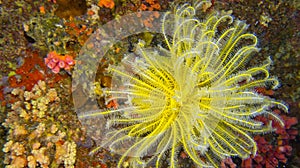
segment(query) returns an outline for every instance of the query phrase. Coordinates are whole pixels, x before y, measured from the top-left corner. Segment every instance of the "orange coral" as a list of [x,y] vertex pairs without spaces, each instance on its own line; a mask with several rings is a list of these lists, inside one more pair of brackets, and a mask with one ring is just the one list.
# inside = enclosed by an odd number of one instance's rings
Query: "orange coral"
[[[152,12],[154,13],[150,15],[145,19],[143,21],[144,26],[147,27],[152,28],[153,26],[153,22],[155,21],[155,17],[156,19],[160,16],[158,12]],[[138,17],[140,17],[139,14]]]
[[161,8],[161,6],[158,0],[146,0],[146,4],[141,4],[140,9],[140,10],[144,11],[148,10],[146,11],[160,10]]
[[40,6],[39,9],[39,10],[41,14],[45,14],[46,12],[45,11],[45,7],[44,6]]
[[98,6],[103,7],[103,6],[107,8],[111,8],[110,9],[114,8],[115,4],[113,0],[99,0],[98,5]]
[[0,86],[0,102],[4,101],[4,96],[3,92],[4,86]]
[[87,13],[90,17],[91,16],[95,14],[96,13],[92,10],[88,10]]
[[140,9],[143,11],[147,10],[147,6],[145,4],[141,4]]
[[274,95],[274,91],[270,89],[266,89],[265,87],[258,87],[254,89],[259,93],[263,94],[264,95],[270,96]]
[[47,83],[51,85],[55,83],[63,78],[63,76],[58,75],[54,75],[47,72],[47,68],[42,58],[38,56],[38,52],[27,50],[26,55],[27,53],[27,57],[24,58],[24,62],[23,65],[16,69],[16,75],[14,76],[9,77],[9,83],[12,88],[20,87],[24,86],[29,92],[33,87],[39,80],[44,80],[48,78]]
[[[24,64],[16,70],[16,74],[20,76],[20,78],[18,78],[15,76],[13,76],[9,77],[9,83],[11,87],[17,87],[26,86],[24,87],[28,90],[31,90],[34,85],[40,80],[44,80],[45,79],[44,72],[46,69],[46,67],[41,58],[39,57],[37,52],[31,52],[33,53],[27,52],[28,55],[29,56],[24,59]],[[38,67],[42,70],[40,70],[37,68]]]
[[106,106],[108,108],[112,108],[117,109],[119,106],[119,104],[118,104],[116,99],[112,99],[111,102],[110,100]]
[[119,53],[121,49],[118,47],[116,48],[115,49],[115,53]]

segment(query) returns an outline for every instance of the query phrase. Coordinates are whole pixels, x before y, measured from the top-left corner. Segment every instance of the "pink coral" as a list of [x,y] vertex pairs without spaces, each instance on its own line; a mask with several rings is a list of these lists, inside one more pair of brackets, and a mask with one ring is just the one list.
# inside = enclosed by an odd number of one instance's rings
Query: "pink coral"
[[[289,117],[285,114],[281,113],[280,109],[274,109],[274,112],[282,119],[284,123],[284,127],[279,124],[281,123],[276,122],[272,122],[272,127],[276,129],[274,133],[278,135],[274,137],[266,136],[257,136],[254,138],[257,144],[258,150],[256,155],[242,161],[242,168],[253,168],[251,167],[260,168],[264,167],[269,168],[273,168],[278,167],[279,163],[286,164],[287,160],[287,157],[291,155],[292,148],[289,144],[290,141],[295,139],[298,133],[298,130],[292,127],[298,123],[297,117]],[[257,93],[262,94],[268,96],[272,96],[275,92],[262,87],[260,88],[256,88]],[[257,116],[255,119],[261,122],[266,125],[268,124],[268,116]]]
[[[258,151],[256,155],[242,161],[242,168],[249,168],[253,167],[260,168],[264,167],[269,168],[273,168],[278,167],[279,163],[285,164],[287,161],[287,157],[291,155],[292,149],[293,148],[289,145],[289,141],[294,139],[299,132],[295,129],[291,127],[299,122],[296,117],[288,117],[287,115],[283,114],[277,109],[273,110],[283,119],[285,125],[283,128],[278,122],[273,122],[272,125],[276,130],[277,137],[257,136],[253,139],[257,142]],[[267,118],[262,116],[257,116],[255,119],[262,122],[267,125]],[[271,143],[274,139],[276,143]]]
[[236,165],[231,158],[227,158],[223,160],[222,161],[220,165],[221,168],[236,168]]
[[69,71],[71,68],[75,63],[75,61],[72,56],[68,55],[63,55],[65,56],[55,53],[57,52],[53,51],[49,53],[48,52],[47,58],[44,59],[45,63],[49,69],[50,68],[54,73],[59,73],[61,69],[63,69]]

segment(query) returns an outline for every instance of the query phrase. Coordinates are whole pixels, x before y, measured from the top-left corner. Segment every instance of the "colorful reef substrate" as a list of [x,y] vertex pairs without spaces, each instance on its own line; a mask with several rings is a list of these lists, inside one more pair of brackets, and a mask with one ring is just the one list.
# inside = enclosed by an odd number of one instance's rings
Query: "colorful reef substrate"
[[[293,168],[300,167],[299,124],[300,112],[300,84],[299,29],[300,1],[226,0],[131,0],[13,0],[1,1],[0,63],[1,76],[0,87],[0,147],[0,167],[13,168],[112,168],[153,167],[162,168],[169,167],[188,168],[193,167],[250,168]],[[128,32],[140,26],[147,31],[135,33],[125,37],[109,47],[104,56],[100,58],[102,39],[116,32],[127,33],[125,25],[133,26]],[[95,113],[85,112],[83,107],[100,108]],[[79,61],[86,48],[92,49],[85,54],[91,56]],[[83,79],[95,78],[95,81],[86,81],[74,82],[74,78]],[[99,62],[99,67],[92,67],[88,64],[94,61]],[[137,18],[132,20],[122,19],[128,15]],[[110,25],[110,21],[115,21],[122,26]],[[157,27],[160,33],[148,31]],[[74,98],[81,98],[75,107]],[[100,28],[111,26],[107,32]],[[94,125],[88,125],[94,121],[101,121]],[[102,36],[94,37],[99,31]],[[97,72],[92,76],[91,69]],[[93,102],[95,106],[90,105],[89,99]],[[170,15],[173,20],[167,20]]]

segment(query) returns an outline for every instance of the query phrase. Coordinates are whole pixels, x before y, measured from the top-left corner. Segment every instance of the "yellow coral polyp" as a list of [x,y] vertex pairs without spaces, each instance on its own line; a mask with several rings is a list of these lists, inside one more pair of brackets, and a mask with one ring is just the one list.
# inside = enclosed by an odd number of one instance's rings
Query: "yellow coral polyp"
[[[82,115],[81,118],[100,115],[110,115],[109,127],[117,125],[117,130],[113,129],[106,137],[111,150],[123,153],[117,167],[121,167],[127,156],[132,156],[130,165],[138,167],[146,165],[152,161],[156,161],[156,167],[160,167],[162,159],[168,159],[170,167],[177,167],[177,160],[179,150],[184,150],[192,161],[199,167],[218,167],[221,160],[227,157],[235,156],[245,158],[256,154],[257,147],[252,134],[272,131],[271,123],[267,125],[253,119],[258,115],[265,115],[282,124],[281,119],[272,112],[271,107],[276,106],[287,112],[287,106],[270,98],[256,93],[255,88],[268,86],[274,89],[278,87],[279,83],[277,79],[269,75],[268,69],[271,62],[270,58],[263,64],[250,68],[246,68],[246,61],[250,59],[253,53],[258,52],[256,35],[245,33],[247,25],[240,21],[233,21],[232,16],[215,13],[202,22],[196,18],[196,9],[202,5],[196,7],[185,4],[175,11],[174,21],[167,20],[169,13],[164,16],[162,29],[167,48],[151,49],[145,48],[142,41],[137,46],[137,55],[127,55],[118,66],[111,66],[107,69],[113,74],[113,88],[104,91],[103,93],[117,99],[120,105],[118,109],[111,109],[91,114]],[[167,35],[167,23],[175,28],[171,37]],[[220,31],[220,25],[228,25],[228,29]],[[143,156],[148,156],[146,160]]]

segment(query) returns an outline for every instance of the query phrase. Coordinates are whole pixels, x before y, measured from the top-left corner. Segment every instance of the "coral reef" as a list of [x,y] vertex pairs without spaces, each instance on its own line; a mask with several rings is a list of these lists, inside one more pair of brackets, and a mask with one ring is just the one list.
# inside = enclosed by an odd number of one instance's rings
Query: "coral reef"
[[[73,50],[76,51],[80,49],[75,47],[82,47],[88,38],[92,33],[94,29],[95,28],[91,27],[91,24],[89,28],[83,23],[79,21],[77,21],[77,22],[72,19],[69,20],[65,22],[64,21],[65,29],[66,33],[68,33],[70,37],[70,39],[76,39],[76,44],[78,41],[78,45],[73,46]],[[67,47],[71,49],[70,43]]]
[[[119,157],[111,151],[100,149],[92,156],[88,155],[94,144],[92,140],[85,142],[85,136],[79,136],[80,126],[73,111],[70,95],[70,76],[63,72],[58,74],[52,73],[66,68],[57,68],[57,63],[53,68],[53,58],[42,58],[51,55],[58,55],[61,60],[65,60],[65,55],[71,55],[74,59],[81,48],[92,33],[100,26],[115,18],[119,19],[123,15],[140,11],[170,10],[172,0],[133,0],[129,1],[103,0],[48,0],[42,1],[20,0],[0,1],[1,8],[0,57],[0,78],[0,120],[2,124],[0,131],[1,138],[0,167],[72,167],[76,164],[77,168],[94,167],[116,167]],[[271,56],[274,63],[270,70],[275,75],[282,81],[282,87],[275,92],[269,88],[261,87],[255,88],[255,92],[262,93],[267,96],[284,100],[291,107],[288,116],[281,111],[274,109],[276,116],[281,118],[286,126],[282,127],[277,123],[272,121],[272,127],[277,129],[271,134],[258,135],[253,138],[257,144],[257,155],[243,161],[243,166],[282,167],[300,167],[300,147],[297,143],[300,139],[296,134],[300,127],[295,118],[289,116],[295,116],[299,118],[300,98],[300,74],[298,70],[300,61],[299,52],[299,35],[298,30],[299,26],[299,2],[295,0],[290,1],[232,0],[213,0],[211,4],[207,2],[201,9],[204,13],[226,10],[230,10],[235,18],[247,21],[249,32],[254,32],[260,40],[260,51],[257,55],[257,59],[252,59],[247,67],[260,64],[266,56]],[[122,107],[122,100],[116,99],[109,94],[104,102],[105,88],[111,88],[111,79],[103,73],[103,69],[108,67],[104,60],[103,66],[99,68],[99,82],[92,85],[85,83],[83,87],[95,87],[101,107],[115,110]],[[143,39],[147,46],[161,44],[165,48],[165,43],[156,35],[149,33],[131,37],[115,47],[108,53],[108,57],[115,56],[117,63],[127,50],[134,51],[134,45],[139,39]],[[178,167],[189,167],[193,164],[189,154],[180,149],[180,156],[183,160],[178,160]],[[144,20],[143,25],[150,28],[156,25],[155,20],[160,20],[158,11]],[[240,167],[241,163],[234,158],[225,158],[221,163],[221,167]],[[88,76],[90,67],[81,64],[82,74]],[[179,5],[195,1],[189,0],[175,0]],[[122,167],[130,167],[131,158],[123,162]],[[257,117],[258,121],[269,125],[268,119]],[[165,157],[161,167],[168,167]],[[198,17],[205,21],[204,15],[196,13]],[[42,90],[39,86],[43,87],[45,81],[47,90]],[[49,101],[50,95],[59,99]],[[75,162],[75,154],[80,158]],[[1,158],[5,153],[5,162]],[[83,96],[91,96],[90,92]],[[287,157],[289,161],[286,166]],[[51,71],[46,67],[50,66]],[[261,161],[262,157],[266,161]]]
[[36,83],[40,80],[46,80],[47,78],[47,84],[52,85],[58,81],[66,77],[65,75],[54,75],[50,73],[47,71],[47,67],[43,60],[40,56],[38,52],[36,51],[27,50],[26,52],[26,56],[23,61],[21,58],[22,61],[19,61],[21,65],[17,68],[11,76],[9,76],[8,80],[9,84],[8,88],[25,87],[26,90],[30,91]]
[[10,0],[6,1],[0,1],[1,9],[2,7],[0,18],[1,25],[0,40],[0,60],[1,58],[0,64],[1,78],[4,77],[11,72],[15,70],[14,68],[17,64],[19,57],[25,57],[26,51],[28,49],[28,45],[35,43],[35,40],[30,37],[24,32],[22,28],[24,23],[31,19],[34,16],[40,16],[42,15],[39,10],[39,7],[43,6],[47,10],[51,10],[51,4],[46,1],[41,1],[38,3],[34,1],[27,1],[21,0],[15,1]]
[[[61,99],[59,98],[55,89],[51,88],[47,88],[45,81],[38,81],[38,83],[33,87],[31,91],[24,90],[20,88],[16,88],[12,90],[11,94],[16,96],[16,101],[11,106],[12,111],[8,112],[7,117],[2,125],[8,129],[7,141],[2,149],[5,153],[5,158],[4,162],[8,168],[17,168],[28,167],[30,168],[41,167],[45,168],[50,167],[58,167],[61,163],[70,168],[74,166],[76,157],[76,145],[73,140],[70,139],[67,132],[60,122],[55,119],[58,113],[61,109],[60,104]],[[55,158],[53,157],[55,153]]]
[[65,35],[65,31],[62,25],[63,25],[63,21],[58,17],[50,13],[47,13],[42,16],[39,15],[35,17],[33,17],[28,21],[23,23],[23,28],[26,35],[34,40],[34,42],[32,45],[39,49],[43,51],[54,50],[60,53],[67,53],[67,49],[66,48],[67,44],[71,39],[67,36]]
[[17,68],[16,67],[15,74],[10,76],[8,82],[9,80],[10,87],[20,87],[24,86],[27,90],[31,90],[34,85],[40,80],[44,80],[45,78],[46,67],[44,63],[37,52],[35,52],[27,51],[27,56],[24,60],[19,62],[24,62],[20,65],[21,66]]

